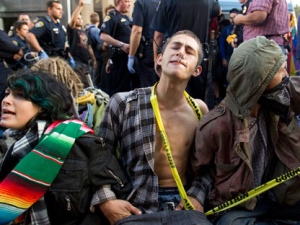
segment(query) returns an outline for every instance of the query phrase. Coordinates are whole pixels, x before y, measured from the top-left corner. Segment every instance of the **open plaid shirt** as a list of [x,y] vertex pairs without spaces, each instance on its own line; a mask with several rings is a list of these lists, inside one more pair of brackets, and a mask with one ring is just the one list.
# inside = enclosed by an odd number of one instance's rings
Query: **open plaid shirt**
[[[158,178],[154,172],[154,164],[155,136],[156,130],[154,113],[150,102],[151,88],[144,88],[136,89],[130,92],[124,93],[118,93],[113,96],[108,104],[102,121],[99,128],[98,135],[104,138],[106,144],[109,149],[119,156],[120,162],[123,167],[130,178],[133,186],[133,190],[128,197],[127,200],[147,213],[158,211],[158,193],[159,189],[158,182]],[[111,199],[115,199],[115,196],[109,188],[109,186],[104,186],[102,192],[94,196],[92,204],[97,204]],[[120,143],[120,153],[117,152],[118,143]],[[191,196],[197,196],[196,193]],[[194,189],[195,193],[198,190]]]

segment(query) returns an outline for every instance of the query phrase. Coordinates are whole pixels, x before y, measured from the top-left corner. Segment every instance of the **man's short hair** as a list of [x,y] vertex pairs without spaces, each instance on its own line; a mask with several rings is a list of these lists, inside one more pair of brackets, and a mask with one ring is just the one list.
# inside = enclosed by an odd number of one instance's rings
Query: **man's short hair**
[[56,0],[50,0],[52,1],[48,1],[46,5],[48,9],[49,8],[52,8],[54,4],[60,4],[62,3]]
[[14,29],[17,30],[17,29],[20,30],[23,25],[27,25],[28,27],[28,23],[24,21],[20,20],[19,20],[15,22],[14,25]]
[[111,5],[108,5],[105,9],[105,15],[107,15],[107,12],[110,10],[115,9],[115,6],[114,6],[110,4]]
[[96,23],[100,22],[99,14],[96,12],[94,12],[90,14],[90,21],[92,24],[96,24]]
[[240,10],[236,8],[232,8],[229,12],[231,15],[231,13],[235,13],[238,14],[242,12]]
[[20,15],[19,13],[18,20],[21,20],[21,17],[24,16],[28,16],[29,20],[31,19],[29,15],[24,13],[21,13]]

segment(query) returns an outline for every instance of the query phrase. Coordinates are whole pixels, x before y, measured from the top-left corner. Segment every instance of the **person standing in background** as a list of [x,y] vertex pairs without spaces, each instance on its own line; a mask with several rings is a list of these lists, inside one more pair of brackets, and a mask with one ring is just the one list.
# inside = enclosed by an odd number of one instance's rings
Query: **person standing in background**
[[[28,14],[20,14],[17,20],[18,21],[22,21],[26,22],[29,28],[29,31],[34,25],[33,20],[32,22]],[[15,30],[15,27],[13,26],[11,26],[9,32],[8,31],[8,36],[12,37],[16,34]]]
[[24,21],[18,21],[14,23],[14,28],[16,33],[17,34],[12,37],[11,36],[12,41],[16,46],[20,47],[23,51],[24,55],[21,60],[15,62],[13,68],[14,66],[14,70],[19,69],[26,68],[33,63],[34,63],[35,58],[38,56],[36,52],[32,52],[27,42],[26,41],[26,37],[28,33],[29,29],[28,23],[27,23]]
[[134,7],[132,16],[133,22],[132,29],[130,37],[130,46],[128,58],[128,62],[127,66],[129,71],[133,74],[137,72],[134,67],[135,57],[137,58],[138,62],[138,72],[140,77],[141,83],[141,87],[146,87],[151,86],[159,79],[154,69],[153,42],[154,30],[150,28],[150,25],[160,2],[160,0],[136,0]]
[[109,45],[110,51],[111,70],[109,75],[111,83],[110,84],[110,96],[118,92],[129,91],[139,86],[139,78],[137,74],[132,74],[128,71],[127,64],[128,59],[130,38],[131,30],[131,24],[130,20],[126,14],[128,13],[130,8],[131,2],[130,0],[115,0],[115,9],[111,11],[104,19],[104,21],[101,27],[101,33],[100,38]]
[[38,52],[40,59],[49,57],[50,56],[58,56],[62,57],[66,59],[70,57],[66,51],[67,38],[66,31],[65,27],[60,23],[60,19],[62,18],[63,12],[62,4],[58,1],[48,1],[47,4],[47,11],[48,15],[38,20],[28,34],[26,39],[30,46],[32,50]]
[[288,12],[287,1],[283,0],[252,0],[249,5],[246,15],[238,14],[233,20],[234,25],[243,25],[243,41],[245,41],[258,36],[265,36],[266,38],[274,40],[281,48],[285,56],[287,54],[286,50],[285,45],[287,41],[287,36],[289,32],[289,16]]
[[[298,62],[300,66],[300,15],[299,13],[297,20],[298,21],[297,26],[297,40],[296,53],[296,57],[298,61]],[[300,75],[299,73],[298,75]]]
[[96,68],[92,67],[91,69],[90,67],[91,75],[94,85],[98,88],[100,88],[101,80],[101,69],[103,64],[102,55],[102,49],[103,43],[100,38],[100,33],[99,24],[100,20],[98,12],[94,12],[90,14],[90,24],[84,29],[87,33],[90,40],[91,46],[95,56],[96,62],[97,63]]
[[[70,48],[70,52],[75,62],[75,66],[76,67],[72,66],[77,72],[82,74],[83,77],[87,74],[90,74],[89,67],[89,59],[90,57],[94,70],[97,66],[97,62],[93,50],[91,46],[91,42],[86,31],[82,30],[83,22],[82,15],[80,15],[85,3],[85,0],[79,0],[78,4],[76,8],[72,14],[71,20],[67,26],[68,40]],[[91,82],[90,86],[93,85]]]

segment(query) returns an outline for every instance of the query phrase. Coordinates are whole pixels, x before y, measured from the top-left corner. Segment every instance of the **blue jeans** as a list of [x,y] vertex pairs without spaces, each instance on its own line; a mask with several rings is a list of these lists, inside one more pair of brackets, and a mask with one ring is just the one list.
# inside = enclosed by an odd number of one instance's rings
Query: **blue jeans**
[[158,198],[159,206],[159,211],[172,210],[174,210],[181,200],[177,187],[173,188],[159,188],[159,194]]
[[258,203],[253,211],[249,211],[241,209],[235,209],[227,212],[216,221],[214,221],[214,225],[275,225],[286,225],[291,224],[296,225],[300,225],[300,204],[296,204],[295,206],[281,206],[267,199],[262,199],[258,201]]

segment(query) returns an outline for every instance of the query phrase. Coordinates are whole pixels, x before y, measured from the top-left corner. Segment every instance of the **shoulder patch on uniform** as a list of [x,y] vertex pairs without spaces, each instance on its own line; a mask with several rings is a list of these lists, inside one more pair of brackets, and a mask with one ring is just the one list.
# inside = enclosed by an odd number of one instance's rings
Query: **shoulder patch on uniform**
[[44,22],[40,21],[38,21],[35,25],[36,28],[39,28],[44,26]]
[[12,37],[10,36],[13,36],[14,32],[13,34],[13,30],[9,30],[8,35],[8,36]]
[[104,19],[103,23],[104,22],[106,22],[110,20],[111,18],[111,17],[107,15]]
[[11,41],[17,46],[18,46],[18,42],[15,40]]

